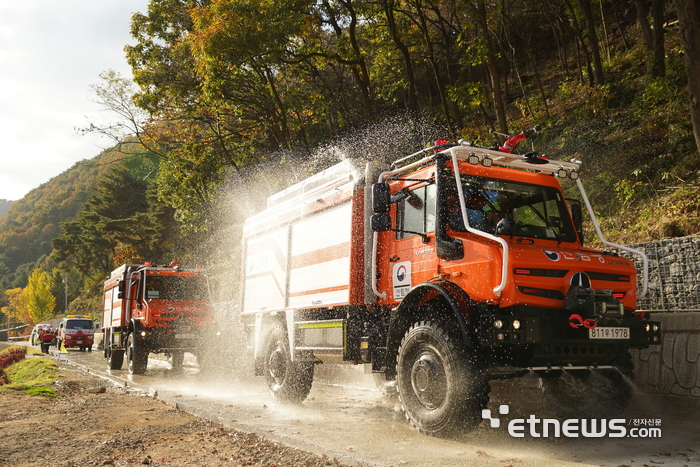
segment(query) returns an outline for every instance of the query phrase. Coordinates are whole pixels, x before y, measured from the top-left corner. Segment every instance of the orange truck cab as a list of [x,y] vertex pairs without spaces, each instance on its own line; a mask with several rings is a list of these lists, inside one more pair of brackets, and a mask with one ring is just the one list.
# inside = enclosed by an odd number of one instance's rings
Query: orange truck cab
[[[644,253],[605,240],[579,177],[580,161],[555,161],[535,154],[512,154],[515,144],[535,132],[535,128],[510,138],[502,147],[493,149],[442,142],[385,166],[370,164],[361,172],[347,160],[268,198],[268,208],[245,221],[243,236],[242,292],[239,308],[257,373],[265,376],[275,399],[302,401],[310,392],[316,363],[363,364],[386,394],[398,394],[406,418],[421,432],[438,435],[469,430],[478,425],[489,398],[489,380],[534,374],[540,377],[545,393],[567,418],[566,407],[582,409],[588,418],[602,418],[624,408],[632,394],[626,378],[633,371],[629,349],[660,344],[660,324],[635,311],[636,300],[646,293],[648,266]],[[598,251],[583,245],[583,207],[603,244],[616,250]],[[579,188],[580,200],[567,200],[558,181],[567,179]],[[618,251],[637,258],[643,274],[638,282],[636,264]],[[586,394],[586,402],[574,399],[576,390]]]
[[201,358],[205,342],[211,330],[214,311],[210,296],[208,280],[205,272],[201,267],[185,268],[174,262],[167,266],[157,266],[149,264],[126,264],[115,270],[104,284],[104,301],[102,321],[104,336],[104,354],[111,369],[120,369],[126,355],[129,371],[134,374],[146,372],[149,353],[165,353],[175,368],[182,366],[185,351],[190,352]]

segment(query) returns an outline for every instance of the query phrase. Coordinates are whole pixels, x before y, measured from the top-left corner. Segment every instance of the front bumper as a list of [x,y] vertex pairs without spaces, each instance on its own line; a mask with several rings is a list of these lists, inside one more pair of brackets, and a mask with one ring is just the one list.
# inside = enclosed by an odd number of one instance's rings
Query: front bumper
[[92,346],[94,342],[93,336],[89,336],[89,339],[86,335],[82,337],[75,337],[71,338],[65,337],[67,338],[61,342],[64,347],[85,347]]
[[200,328],[190,327],[167,328],[161,327],[156,327],[152,328],[143,328],[137,332],[137,338],[141,344],[145,346],[150,352],[159,352],[176,350],[189,351],[195,350],[201,346],[203,337],[203,333]]
[[488,349],[512,363],[522,366],[577,365],[607,364],[619,358],[621,349],[642,348],[661,343],[661,327],[659,322],[630,317],[604,317],[590,329],[584,326],[574,327],[569,323],[569,316],[545,317],[521,317],[489,315],[480,317],[479,334],[479,342],[483,348]]

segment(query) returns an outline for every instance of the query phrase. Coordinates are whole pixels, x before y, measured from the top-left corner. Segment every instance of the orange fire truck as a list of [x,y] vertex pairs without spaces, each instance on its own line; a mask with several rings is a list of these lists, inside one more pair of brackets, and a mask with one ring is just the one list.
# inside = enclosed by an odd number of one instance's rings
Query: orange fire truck
[[149,264],[125,264],[113,271],[104,286],[104,299],[102,323],[104,335],[104,354],[110,369],[121,369],[126,354],[130,374],[141,374],[146,371],[149,353],[166,353],[174,369],[182,365],[185,351],[194,353],[199,359],[212,325],[213,311],[207,277],[200,265],[195,268],[184,268],[174,262],[167,266],[157,266]]
[[[370,164],[361,174],[347,160],[268,198],[267,209],[244,222],[240,311],[257,374],[266,376],[270,391],[277,400],[301,401],[311,389],[316,363],[363,364],[385,392],[397,394],[407,419],[422,432],[439,435],[469,430],[481,422],[490,389],[489,379],[539,374],[547,394],[577,408],[587,407],[589,419],[612,405],[623,407],[631,394],[624,378],[633,369],[629,350],[660,343],[660,325],[636,311],[637,277],[634,262],[614,252],[583,247],[581,202],[565,199],[558,179],[571,179],[578,187],[589,216],[603,244],[638,255],[643,265],[642,294],[646,291],[648,262],[642,252],[605,241],[579,178],[580,161],[554,161],[534,153],[512,154],[513,146],[534,132],[535,128],[509,138],[503,146],[492,149],[442,142],[383,167]],[[571,380],[584,385],[608,388],[595,396],[590,409],[580,400],[567,403]]]

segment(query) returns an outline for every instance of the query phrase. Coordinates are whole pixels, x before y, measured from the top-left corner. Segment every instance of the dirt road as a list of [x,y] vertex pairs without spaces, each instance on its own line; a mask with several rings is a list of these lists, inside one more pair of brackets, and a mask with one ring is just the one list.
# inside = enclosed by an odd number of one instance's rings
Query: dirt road
[[[486,421],[473,432],[453,440],[431,438],[416,432],[405,421],[396,400],[385,397],[370,384],[349,385],[350,378],[331,366],[319,365],[311,394],[303,404],[290,406],[271,403],[261,380],[229,372],[205,375],[192,365],[176,373],[167,363],[151,360],[145,376],[132,376],[125,370],[107,370],[102,354],[72,351],[60,359],[62,367],[75,364],[115,380],[122,390],[93,395],[77,392],[67,399],[76,399],[76,408],[60,408],[68,402],[56,402],[52,411],[57,412],[46,430],[34,427],[42,437],[24,445],[28,448],[12,455],[22,457],[31,446],[66,445],[76,452],[87,442],[94,451],[78,459],[104,462],[122,453],[115,462],[167,462],[173,465],[332,465],[336,462],[356,466],[522,467],[591,465],[680,467],[700,464],[700,435],[695,422],[700,411],[685,398],[672,399],[637,394],[623,417],[630,422],[645,419],[661,420],[661,439],[594,437],[535,437],[527,427],[523,438],[513,438],[507,431],[508,420],[533,415],[543,419],[548,413],[534,385],[521,381],[493,383],[491,409],[494,417],[503,419],[501,428],[494,428]],[[273,447],[279,458],[260,458],[239,451],[241,440],[258,450],[272,446],[273,441],[299,449]],[[124,386],[142,388],[150,397],[121,395]],[[82,431],[65,430],[68,420],[86,423]],[[97,417],[84,420],[80,407],[88,407]],[[509,415],[498,415],[500,405],[510,405]],[[316,455],[300,460],[300,451],[312,452]],[[98,413],[102,406],[115,409],[112,413]],[[125,413],[135,414],[136,418],[121,422]],[[25,427],[15,431],[17,437],[28,431]],[[0,419],[0,431],[5,432],[6,422]],[[67,464],[15,464],[10,465],[71,465]],[[0,465],[6,456],[1,448]],[[159,441],[163,432],[169,441]],[[237,434],[235,430],[260,436]],[[121,401],[112,405],[112,398],[117,398]]]
[[223,466],[299,466],[322,467],[342,465],[331,459],[292,448],[265,439],[257,435],[229,429],[219,424],[189,414],[153,397],[113,384],[66,363],[60,364],[62,377],[57,384],[61,397],[51,398],[27,395],[23,393],[0,395],[0,465],[30,467],[70,467],[114,465]]

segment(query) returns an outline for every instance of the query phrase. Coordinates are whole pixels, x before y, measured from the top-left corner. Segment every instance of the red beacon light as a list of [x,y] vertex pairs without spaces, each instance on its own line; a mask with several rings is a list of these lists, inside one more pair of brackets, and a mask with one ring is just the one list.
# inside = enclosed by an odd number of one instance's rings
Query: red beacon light
[[173,261],[167,266],[171,268],[176,268],[180,267],[180,264],[177,262],[175,261]]
[[202,265],[200,264],[196,264],[195,267],[197,269],[202,269]]
[[444,145],[448,144],[448,141],[443,139],[439,139],[434,141],[434,145],[436,146],[440,145]]

